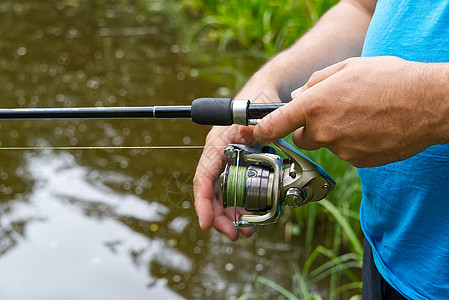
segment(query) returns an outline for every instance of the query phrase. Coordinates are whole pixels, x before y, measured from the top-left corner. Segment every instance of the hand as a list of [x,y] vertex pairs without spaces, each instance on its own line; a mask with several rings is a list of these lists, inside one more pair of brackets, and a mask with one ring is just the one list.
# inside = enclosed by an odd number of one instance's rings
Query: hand
[[[227,160],[223,153],[226,146],[231,143],[244,144],[255,144],[252,133],[254,126],[244,126],[235,125],[228,127],[214,126],[206,138],[205,148],[198,164],[194,179],[194,186],[195,208],[199,219],[200,227],[206,230],[213,226],[214,228],[223,233],[231,240],[237,240],[240,232],[247,237],[252,236],[253,228],[248,228],[238,229],[233,225],[234,217],[234,209],[231,207],[224,210],[222,200],[219,194],[219,175],[223,170]],[[235,99],[255,99],[255,102],[263,102],[269,99],[273,102],[280,101],[276,93],[264,93],[264,97],[250,97],[253,95],[261,94],[261,89],[254,88],[254,85],[250,85],[251,89],[248,87],[238,95]],[[238,209],[238,215],[247,212],[243,209]]]
[[254,129],[254,137],[257,142],[266,143],[285,136],[291,132],[294,143],[302,149],[313,150],[323,147],[330,149],[334,154],[358,167],[378,166],[408,158],[416,154],[441,140],[441,136],[434,136],[440,132],[444,122],[438,112],[442,110],[440,97],[444,101],[440,90],[444,90],[435,78],[435,64],[427,64],[406,61],[395,57],[374,57],[372,58],[352,58],[331,66],[313,74],[307,83],[301,88],[292,92],[292,101],[264,118]]
[[[231,208],[223,209],[222,199],[219,194],[219,185],[218,180],[220,174],[223,170],[227,160],[223,153],[225,146],[230,143],[249,144],[253,143],[252,134],[252,128],[238,125],[234,125],[230,127],[214,127],[209,133],[206,139],[205,148],[198,164],[194,179],[195,208],[199,219],[201,229],[208,229],[212,226],[224,234],[231,240],[236,240],[239,235],[239,230],[233,225],[234,215],[234,209],[230,207]],[[246,228],[241,230],[244,235],[248,237],[252,235],[252,228]],[[238,209],[239,214],[243,213],[243,209]]]

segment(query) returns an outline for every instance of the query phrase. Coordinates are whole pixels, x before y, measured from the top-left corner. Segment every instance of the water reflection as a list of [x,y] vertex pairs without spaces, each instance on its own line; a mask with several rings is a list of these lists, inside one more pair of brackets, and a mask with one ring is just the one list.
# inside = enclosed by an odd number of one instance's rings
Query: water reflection
[[[299,246],[284,242],[276,226],[266,227],[256,232],[255,237],[231,243],[214,231],[204,232],[198,226],[192,203],[191,178],[201,151],[181,149],[133,149],[129,150],[50,152],[0,151],[0,299],[146,299],[150,297],[166,299],[191,298],[235,298],[245,292],[254,292],[254,276],[263,275],[289,288],[291,280],[289,261],[298,259],[301,252]],[[167,14],[164,9],[168,2],[155,0],[128,2],[60,0],[56,1],[4,1],[0,3],[0,91],[3,107],[123,106],[188,104],[195,98],[229,93],[230,82],[214,82],[202,74],[197,55],[177,40],[177,16]],[[119,146],[202,145],[208,129],[186,120],[27,120],[0,122],[0,146]],[[273,290],[264,289],[266,298],[277,294]],[[239,65],[236,60],[227,60],[227,65]]]
[[[98,175],[90,176],[87,169],[76,165],[73,156],[67,153],[48,153],[25,154],[25,173],[36,183],[26,205],[19,202],[12,203],[10,209],[14,211],[13,218],[9,219],[2,216],[1,227],[6,239],[2,237],[2,242],[16,248],[0,260],[0,296],[4,299],[15,299],[19,290],[21,299],[43,299],[51,295],[52,299],[62,298],[67,299],[93,298],[122,299],[129,296],[133,299],[143,299],[149,295],[172,299],[179,298],[166,287],[166,281],[155,278],[143,267],[155,261],[180,272],[189,272],[193,266],[190,259],[169,246],[162,239],[155,237],[151,239],[133,230],[120,220],[128,218],[134,218],[146,223],[157,224],[164,220],[169,209],[164,205],[156,203],[149,203],[133,195],[119,194],[95,179]],[[109,181],[126,181],[120,173],[108,173],[104,178]],[[27,228],[19,233],[16,229],[21,222]],[[2,247],[3,253],[8,249]]]

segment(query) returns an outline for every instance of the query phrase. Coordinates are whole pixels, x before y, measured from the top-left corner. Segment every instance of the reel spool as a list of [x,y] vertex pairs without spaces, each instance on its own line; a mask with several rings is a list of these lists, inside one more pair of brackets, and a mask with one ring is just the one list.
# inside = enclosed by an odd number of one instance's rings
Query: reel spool
[[[257,149],[243,145],[228,145],[225,150],[225,154],[230,160],[220,177],[221,189],[224,207],[234,207],[234,226],[239,227],[247,227],[257,225],[264,225],[274,223],[278,220],[280,212],[280,205],[288,205],[292,207],[299,207],[311,201],[317,201],[322,199],[335,187],[335,181],[319,166],[283,140],[279,140],[273,143],[278,149],[287,155],[288,159],[284,160],[278,155],[267,153],[262,153],[261,149]],[[254,214],[243,214],[237,221],[237,207],[242,207]]]
[[237,202],[236,205],[239,207],[244,207],[247,211],[256,212],[264,212],[271,209],[272,192],[272,188],[274,176],[273,172],[270,167],[259,165],[239,166],[231,164],[227,164],[224,174],[225,181],[223,184],[223,192],[226,192],[226,201],[223,202],[224,207],[234,207],[234,194],[238,195],[235,198]]

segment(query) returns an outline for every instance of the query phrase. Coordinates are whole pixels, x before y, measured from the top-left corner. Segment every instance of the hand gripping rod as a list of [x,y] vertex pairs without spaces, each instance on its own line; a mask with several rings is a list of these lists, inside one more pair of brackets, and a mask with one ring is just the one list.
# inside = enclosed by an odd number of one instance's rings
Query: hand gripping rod
[[13,119],[106,119],[121,118],[126,119],[139,118],[192,119],[193,122],[203,125],[229,125],[236,124],[245,125],[257,123],[257,121],[274,110],[282,106],[284,103],[250,103],[249,100],[236,100],[229,98],[198,98],[192,102],[192,105],[182,106],[156,106],[134,107],[90,107],[68,108],[26,108],[0,109],[0,120]]

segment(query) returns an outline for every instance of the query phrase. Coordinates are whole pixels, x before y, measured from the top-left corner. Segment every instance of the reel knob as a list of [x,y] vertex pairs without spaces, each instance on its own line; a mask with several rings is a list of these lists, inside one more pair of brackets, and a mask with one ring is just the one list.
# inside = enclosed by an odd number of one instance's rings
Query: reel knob
[[289,188],[286,192],[284,198],[284,203],[292,207],[299,207],[303,205],[304,201],[307,197],[307,193],[302,189],[296,188]]

